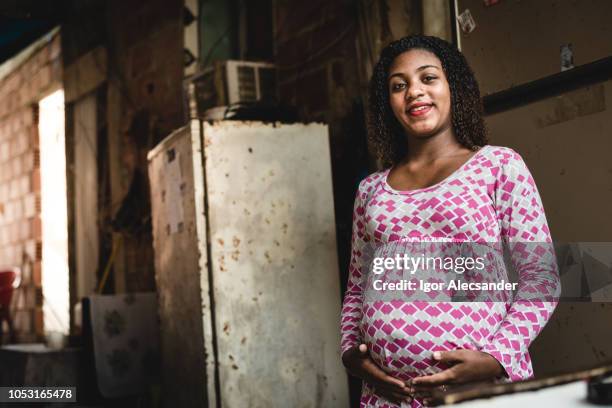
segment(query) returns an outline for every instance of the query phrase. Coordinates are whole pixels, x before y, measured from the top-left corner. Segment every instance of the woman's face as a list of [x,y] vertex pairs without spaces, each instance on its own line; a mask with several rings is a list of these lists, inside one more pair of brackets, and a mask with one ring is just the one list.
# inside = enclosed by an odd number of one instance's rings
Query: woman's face
[[388,81],[390,104],[396,118],[409,135],[420,138],[429,137],[451,128],[451,98],[450,89],[440,61],[433,53],[420,49],[413,49],[397,56],[390,67]]

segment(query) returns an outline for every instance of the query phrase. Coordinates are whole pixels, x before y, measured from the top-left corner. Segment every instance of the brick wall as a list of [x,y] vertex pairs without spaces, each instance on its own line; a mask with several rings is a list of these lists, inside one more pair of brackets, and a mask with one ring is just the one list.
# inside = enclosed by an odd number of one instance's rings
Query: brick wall
[[19,341],[26,342],[36,340],[43,332],[41,281],[41,262],[42,254],[40,206],[39,138],[38,134],[37,111],[38,101],[51,91],[61,86],[60,38],[58,33],[37,44],[38,49],[17,65],[0,80],[0,265],[21,267],[22,273],[22,281],[21,286],[13,298],[12,312]]

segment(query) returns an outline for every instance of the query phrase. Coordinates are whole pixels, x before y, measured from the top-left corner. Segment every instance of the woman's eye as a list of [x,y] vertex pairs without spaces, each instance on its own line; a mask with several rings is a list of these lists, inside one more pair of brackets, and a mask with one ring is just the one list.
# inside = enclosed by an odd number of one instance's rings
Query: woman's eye
[[436,79],[436,77],[431,75],[428,75],[424,77],[424,82],[430,82]]
[[406,84],[402,83],[396,83],[391,85],[392,91],[397,91],[401,90],[405,88]]

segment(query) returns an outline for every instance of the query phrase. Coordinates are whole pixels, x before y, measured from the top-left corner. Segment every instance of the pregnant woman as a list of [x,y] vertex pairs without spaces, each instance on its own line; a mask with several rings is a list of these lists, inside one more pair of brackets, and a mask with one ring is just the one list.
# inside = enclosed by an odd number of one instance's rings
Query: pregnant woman
[[[361,407],[417,407],[430,401],[432,390],[470,382],[523,380],[533,375],[528,347],[545,325],[553,311],[560,288],[554,253],[543,207],[534,181],[522,158],[510,148],[488,146],[478,85],[463,55],[449,43],[435,37],[411,36],[391,43],[382,52],[371,79],[369,101],[369,133],[385,170],[370,175],[360,183],[354,206],[352,247],[348,285],[343,304],[341,322],[342,359],[349,372],[363,380]],[[395,256],[401,247],[406,254],[412,242],[442,242],[496,247],[496,243],[505,243],[517,276],[517,286],[514,294],[491,295],[482,299],[454,297],[458,292],[442,291],[430,298],[417,297],[418,290],[399,292],[391,299],[373,289],[372,259],[382,255]],[[476,282],[507,278],[506,271],[494,257],[484,257],[484,271],[473,270],[462,275]],[[442,282],[457,278],[456,272],[437,269],[428,275],[422,271],[409,278]]]

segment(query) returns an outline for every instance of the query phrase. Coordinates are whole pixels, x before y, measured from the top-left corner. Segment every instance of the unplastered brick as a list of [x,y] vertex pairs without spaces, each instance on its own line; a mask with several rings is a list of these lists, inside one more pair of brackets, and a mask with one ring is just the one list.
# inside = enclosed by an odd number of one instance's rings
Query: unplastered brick
[[17,197],[20,195],[19,188],[19,180],[18,180],[14,178],[10,180],[10,187],[9,198],[12,199]]
[[37,59],[38,57],[38,61],[37,63],[41,66],[48,63],[49,57],[49,50],[50,46],[48,45],[39,50],[36,55]]
[[12,160],[8,160],[3,166],[4,180],[12,180],[14,175],[13,169],[13,165]]
[[40,169],[37,168],[32,171],[30,175],[31,183],[30,188],[31,188],[28,192],[30,191],[40,193],[41,189],[40,180]]
[[39,90],[37,84],[32,79],[26,86],[28,90],[28,93],[29,97],[25,100],[28,102],[32,102],[38,99],[39,99],[40,95]]
[[30,150],[20,157],[21,165],[21,171],[24,172],[30,172],[34,169],[36,161],[35,159],[36,151],[34,150]]
[[[37,216],[30,218],[30,236],[25,238],[31,238],[38,239],[42,238],[42,225],[41,218]],[[24,225],[26,225],[25,222]]]
[[[11,112],[8,119],[9,129],[11,133],[11,135],[15,135],[19,130],[20,124],[19,112],[17,111],[18,107],[18,106],[19,105],[15,106],[15,111]],[[12,93],[11,96],[13,99],[15,93]],[[14,98],[12,102],[17,102]]]
[[[40,217],[40,168],[38,123],[37,112],[38,102],[52,87],[61,82],[61,38],[57,36],[0,81],[0,264],[14,265],[22,268],[22,277],[29,286],[41,287],[42,229]],[[16,323],[19,329],[18,339],[22,341],[29,339],[35,340],[37,334],[42,334],[42,311],[37,300],[36,290],[30,287],[18,305],[22,311],[16,319]]]
[[13,255],[17,258],[16,261],[15,265],[20,265],[23,258],[24,249],[24,245],[23,241],[21,242],[17,242],[15,245],[15,255]]
[[29,140],[29,139],[25,133],[16,132],[15,143],[15,150],[12,154],[16,156],[23,154],[28,148]]
[[[5,248],[4,256],[6,259],[6,261],[8,265],[14,265],[14,255],[15,251],[14,246],[10,245],[6,247]],[[8,241],[11,242],[13,241]]]
[[36,125],[32,125],[28,127],[27,131],[29,135],[30,145],[32,148],[36,148],[36,150],[39,146],[39,136],[38,129]]
[[12,202],[13,201],[8,198],[2,202],[1,211],[2,209],[2,219],[5,224],[11,223],[14,219],[13,214],[13,207]]
[[[5,182],[0,183],[0,203],[5,203],[9,197],[9,183]],[[5,207],[4,209],[3,207],[1,212],[5,212]]]
[[22,252],[20,251],[20,247],[15,242],[13,245],[12,258],[11,265],[20,265],[22,260]]
[[29,87],[28,87],[25,86],[20,88],[19,93],[20,99],[23,105],[24,104],[30,102],[31,102],[31,95],[29,91]]
[[20,103],[21,102],[16,99],[15,98],[16,110],[10,116],[10,128],[12,135],[16,135],[19,131],[21,127],[21,116],[19,110]]
[[27,106],[24,110],[23,114],[22,121],[23,126],[29,126],[36,123],[36,114],[35,109],[31,106]]
[[0,228],[0,245],[6,245],[8,242],[8,232],[6,228]]
[[0,162],[5,162],[9,157],[9,142],[7,141],[0,143]]
[[9,199],[13,199],[17,198],[20,194],[19,188],[19,180],[16,178],[12,178],[9,183],[10,183],[9,192]]
[[37,261],[33,263],[32,272],[32,283],[36,286],[40,287],[42,284],[42,263],[41,261]]
[[[9,243],[14,243],[18,241],[20,236],[20,225],[22,225],[18,222],[12,222],[9,226]],[[11,263],[13,263],[13,258],[14,252],[13,247],[8,247],[10,248],[9,252],[9,258],[11,259]]]
[[27,256],[29,260],[37,260],[37,241],[33,239],[28,239],[24,244],[24,252],[26,256]]
[[49,45],[49,53],[48,58],[52,60],[53,59],[57,58],[60,54],[61,50],[61,47],[60,36],[55,36]]
[[10,242],[9,229],[7,228],[1,228],[2,233],[1,234],[2,244],[3,246],[6,245]]
[[17,139],[13,137],[12,136],[9,140],[9,158],[15,157],[17,154],[16,152],[18,148],[17,143]]
[[47,89],[51,82],[51,69],[49,64],[44,64],[46,65],[42,66],[36,75],[34,80],[38,88],[38,92],[43,92]]
[[22,161],[19,157],[15,157],[10,161],[12,168],[12,175],[15,176],[21,175],[23,171],[22,165]]
[[22,81],[22,76],[19,69],[13,71],[8,77],[5,83],[5,92],[9,93],[10,92],[16,89],[21,85]]
[[31,231],[32,231],[31,221],[28,221],[27,219],[23,219],[18,222],[19,226],[18,240],[20,241],[22,240],[26,240],[32,237]]
[[13,201],[6,201],[4,205],[4,219],[5,219],[7,223],[11,223],[15,220],[14,211],[14,206]]
[[14,216],[15,219],[20,219],[24,217],[23,199],[19,198],[13,202],[13,206]]
[[30,193],[26,195],[25,195],[23,199],[23,216],[27,218],[35,217],[33,216],[37,215],[37,195],[34,193]]
[[30,174],[25,174],[19,177],[20,181],[20,192],[19,196],[23,196],[31,191],[31,178]]

